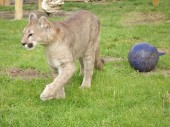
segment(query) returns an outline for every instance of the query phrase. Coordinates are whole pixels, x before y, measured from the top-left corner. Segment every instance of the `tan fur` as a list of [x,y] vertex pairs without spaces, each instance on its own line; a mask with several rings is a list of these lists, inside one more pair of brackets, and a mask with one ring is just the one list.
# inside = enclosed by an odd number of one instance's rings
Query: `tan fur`
[[52,83],[46,86],[40,97],[43,100],[48,100],[54,98],[65,98],[64,86],[72,76],[75,70],[74,60],[79,59],[81,67],[81,74],[84,75],[83,81],[80,88],[90,88],[93,72],[94,67],[97,69],[102,69],[103,63],[100,57],[99,52],[100,52],[99,45],[99,32],[100,26],[99,21],[95,15],[88,11],[78,11],[65,21],[61,21],[52,23],[45,17],[41,17],[39,20],[34,13],[30,14],[29,19],[29,24],[25,28],[23,32],[23,37],[21,43],[25,48],[30,49],[34,48],[37,44],[41,44],[44,46],[46,55],[47,61],[51,69],[54,80]]

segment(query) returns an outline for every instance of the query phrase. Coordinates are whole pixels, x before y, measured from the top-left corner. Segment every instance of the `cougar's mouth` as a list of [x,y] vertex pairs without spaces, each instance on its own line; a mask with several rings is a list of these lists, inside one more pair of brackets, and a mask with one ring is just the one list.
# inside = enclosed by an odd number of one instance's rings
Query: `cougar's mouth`
[[24,46],[23,47],[29,50],[33,49],[36,45],[36,42],[32,42],[34,43],[20,43]]
[[22,43],[23,47],[27,49],[33,49],[34,45],[33,47],[33,43],[28,43],[28,44],[26,43]]

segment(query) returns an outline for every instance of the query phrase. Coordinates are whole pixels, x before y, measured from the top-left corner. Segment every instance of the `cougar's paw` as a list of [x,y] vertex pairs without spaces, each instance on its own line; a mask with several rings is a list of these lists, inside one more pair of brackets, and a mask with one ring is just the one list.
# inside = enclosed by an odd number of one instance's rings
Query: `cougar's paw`
[[43,102],[44,101],[52,99],[54,97],[49,97],[42,93],[41,92],[40,98]]
[[53,90],[52,85],[47,85],[44,90],[41,94],[40,96],[41,100],[46,101],[44,100],[49,100],[55,97],[55,92]]
[[57,99],[65,99],[66,97],[65,93],[64,95],[62,94],[58,94],[54,97]]
[[56,94],[55,98],[58,99],[65,99],[66,97],[65,92],[62,90],[61,90]]
[[40,97],[42,101],[50,100],[55,98],[56,99],[64,99],[66,97],[65,93],[61,94],[62,93],[58,93],[54,96],[50,96],[46,95],[43,93],[41,93]]

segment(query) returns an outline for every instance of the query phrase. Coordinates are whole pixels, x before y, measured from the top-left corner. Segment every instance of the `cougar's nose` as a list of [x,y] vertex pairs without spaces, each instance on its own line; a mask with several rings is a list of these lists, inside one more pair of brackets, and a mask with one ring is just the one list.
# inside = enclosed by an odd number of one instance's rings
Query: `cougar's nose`
[[33,46],[33,43],[29,43],[28,46],[30,48],[34,47]]
[[20,43],[24,46],[27,44],[25,43]]

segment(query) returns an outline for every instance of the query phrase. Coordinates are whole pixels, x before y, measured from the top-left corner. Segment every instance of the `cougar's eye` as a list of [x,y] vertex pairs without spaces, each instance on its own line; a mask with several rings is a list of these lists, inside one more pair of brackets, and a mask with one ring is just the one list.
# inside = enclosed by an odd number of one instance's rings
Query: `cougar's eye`
[[28,36],[28,38],[32,36],[33,34],[31,32]]

